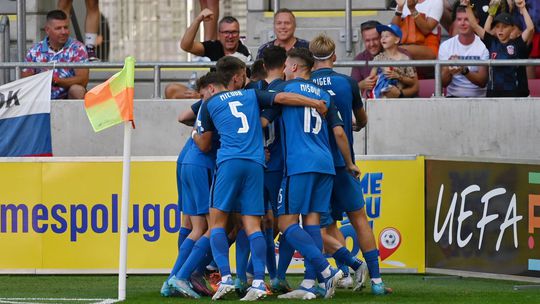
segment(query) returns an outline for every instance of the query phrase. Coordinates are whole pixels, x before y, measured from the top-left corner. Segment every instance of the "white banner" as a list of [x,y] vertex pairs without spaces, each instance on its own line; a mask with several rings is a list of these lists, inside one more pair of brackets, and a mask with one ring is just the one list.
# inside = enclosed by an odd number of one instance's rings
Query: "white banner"
[[4,85],[0,87],[0,119],[13,118],[33,114],[50,113],[50,101],[53,70],[38,74],[17,80]]

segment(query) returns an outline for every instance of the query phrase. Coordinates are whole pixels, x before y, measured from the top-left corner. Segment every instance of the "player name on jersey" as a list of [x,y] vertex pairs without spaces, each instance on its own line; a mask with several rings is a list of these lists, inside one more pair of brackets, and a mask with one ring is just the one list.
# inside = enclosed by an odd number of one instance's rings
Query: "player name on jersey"
[[321,95],[321,89],[313,86],[309,84],[300,84],[300,89],[301,91],[314,94],[320,97]]
[[318,78],[314,78],[313,80],[317,85],[322,86],[328,85],[332,85],[330,77],[322,77]]
[[243,96],[243,95],[241,91],[229,91],[231,92],[226,92],[221,94],[220,97],[221,100],[223,101],[229,98],[237,96]]

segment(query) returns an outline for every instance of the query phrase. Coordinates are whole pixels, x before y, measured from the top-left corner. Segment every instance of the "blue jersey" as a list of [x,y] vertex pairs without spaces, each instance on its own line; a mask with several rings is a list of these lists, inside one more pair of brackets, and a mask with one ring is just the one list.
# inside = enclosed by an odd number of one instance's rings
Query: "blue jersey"
[[[189,142],[189,147],[186,152],[182,162],[182,164],[187,164],[201,166],[212,170],[215,168],[216,160],[217,149],[219,148],[219,138],[217,134],[214,134],[212,138],[212,148],[209,152],[205,153],[201,151],[197,145],[191,139]],[[198,116],[195,122],[195,126],[200,134],[200,118],[199,116],[200,112],[199,110],[202,104],[202,100],[200,100],[191,106],[192,111]]]
[[[285,174],[288,176],[296,174],[313,172],[316,173],[335,174],[334,166],[329,144],[328,131],[328,127],[326,121],[314,108],[293,106],[282,106],[282,112],[281,135],[283,143],[283,154],[285,158]],[[329,94],[324,90],[309,80],[299,79],[296,79],[285,82],[277,87],[275,91],[290,92],[300,94],[308,97],[325,101],[328,107],[331,103],[331,99]]]
[[[363,103],[360,95],[360,91],[357,82],[349,76],[335,72],[335,71],[329,68],[323,68],[313,72],[311,78],[315,83],[325,89],[332,96],[341,118],[343,122],[343,127],[349,141],[351,156],[354,157],[353,142],[352,111],[363,107]],[[331,143],[333,147],[333,154],[336,167],[341,167],[346,165],[341,154],[338,150],[335,144],[335,140],[331,131],[330,133]]]
[[266,90],[268,86],[268,83],[264,80],[259,80],[259,81],[252,82],[254,81],[248,83],[245,87],[245,89],[251,89]]
[[177,163],[180,164],[182,164],[183,160],[184,160],[185,156],[190,148],[193,141],[191,137],[189,137],[186,141],[177,159]]
[[259,105],[264,106],[271,106],[275,97],[275,93],[271,93],[251,89],[247,90],[242,90],[221,92],[213,96],[202,105],[200,115],[202,132],[211,131],[218,131],[220,138],[221,146],[217,153],[217,164],[230,159],[248,159],[264,165],[265,161],[262,129],[260,121],[260,110]]
[[[266,171],[283,171],[284,163],[283,156],[283,152],[281,142],[280,129],[281,119],[280,115],[276,115],[278,116],[264,129],[265,141],[265,145],[269,151],[270,155],[270,158],[267,163],[267,167]],[[266,90],[270,92],[274,92],[274,89],[285,81],[281,79],[275,79],[269,84],[267,84]]]

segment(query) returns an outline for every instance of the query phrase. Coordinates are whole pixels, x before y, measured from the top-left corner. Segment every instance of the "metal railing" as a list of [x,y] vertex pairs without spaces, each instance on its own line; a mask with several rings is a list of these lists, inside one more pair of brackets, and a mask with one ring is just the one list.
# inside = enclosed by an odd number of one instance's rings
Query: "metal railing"
[[[26,46],[26,0],[17,0],[17,59],[19,62],[23,62],[25,58]],[[20,79],[20,70],[16,72],[16,79]]]
[[345,49],[347,53],[347,54],[351,54],[353,50],[353,42],[352,15],[352,0],[345,0],[346,3],[345,8],[345,36],[346,34]]
[[[3,14],[0,18],[0,62],[10,62],[10,27],[9,18]],[[4,84],[10,81],[9,74],[9,70],[5,69],[0,72],[0,84]]]
[[[335,62],[335,67],[386,67],[390,66],[399,67],[434,67],[435,71],[435,96],[438,97],[442,96],[441,69],[442,66],[486,66],[490,67],[499,66],[540,66],[540,59],[520,59],[518,60],[421,60],[387,61],[339,61]],[[0,63],[0,69],[15,69],[18,74],[23,67],[28,68],[59,68],[123,68],[124,62],[103,62],[81,63],[53,63],[7,62],[5,63]],[[215,62],[139,62],[135,64],[135,68],[152,68],[154,74],[153,78],[154,88],[153,98],[161,98],[161,68],[210,68],[215,66]],[[252,64],[249,61],[248,66]]]

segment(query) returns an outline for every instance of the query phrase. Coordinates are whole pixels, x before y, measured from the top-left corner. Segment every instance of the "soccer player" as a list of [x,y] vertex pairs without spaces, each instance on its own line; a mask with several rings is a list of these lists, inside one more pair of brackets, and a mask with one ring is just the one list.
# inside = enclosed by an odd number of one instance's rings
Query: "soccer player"
[[[188,297],[199,298],[198,292],[208,296],[214,294],[206,288],[201,276],[192,276],[195,270],[208,264],[212,258],[210,246],[210,233],[208,229],[209,199],[210,187],[216,163],[216,155],[219,144],[219,138],[217,133],[212,135],[211,151],[204,152],[193,142],[182,163],[183,202],[184,206],[184,212],[192,218],[193,230],[184,245],[178,258],[180,266],[176,269],[175,276],[169,278],[169,285],[175,290]],[[229,90],[236,90],[244,87],[246,72],[245,64],[234,57],[224,57],[216,63],[216,68]],[[202,100],[192,105],[191,109],[183,112],[179,117],[179,121],[194,126],[193,132],[202,133],[199,109],[202,104]],[[191,285],[188,283],[191,276]],[[192,120],[196,115],[196,120]]]
[[261,124],[259,114],[259,105],[270,105],[274,103],[297,104],[312,106],[322,112],[326,112],[326,106],[324,102],[295,94],[285,93],[274,94],[261,91],[245,90],[228,91],[219,73],[210,73],[200,78],[197,84],[205,101],[200,112],[202,134],[194,133],[194,141],[202,151],[210,151],[212,144],[212,134],[216,132],[220,135],[221,146],[217,155],[217,171],[213,182],[210,200],[211,245],[213,255],[222,275],[222,282],[212,299],[217,300],[235,289],[231,275],[228,254],[228,244],[225,229],[230,212],[241,212],[242,222],[249,240],[254,269],[254,280],[246,295],[242,300],[255,300],[266,296],[266,288],[264,284],[265,257],[266,245],[260,228],[261,217],[264,213],[263,192],[263,168],[265,159]]
[[[285,274],[289,263],[282,263],[282,259],[280,259],[280,267],[276,268],[276,260],[274,239],[278,233],[277,224],[277,201],[283,175],[283,154],[281,145],[280,126],[281,120],[278,112],[270,110],[262,113],[265,141],[265,147],[269,154],[269,159],[267,159],[264,180],[264,187],[265,201],[267,213],[263,219],[263,226],[265,230],[265,237],[267,241],[267,267],[270,278],[272,292],[289,292],[292,290],[285,278]],[[262,62],[267,75],[265,79],[248,84],[249,87],[272,91],[279,85],[284,82],[284,67],[287,56],[285,48],[278,46],[269,46],[262,51]],[[284,238],[280,238],[279,256],[290,256],[289,262],[294,253],[294,249],[286,242]],[[237,274],[239,278],[242,268],[237,261]],[[277,116],[274,120],[273,116]]]
[[[298,290],[292,292],[304,299],[310,299],[315,297],[315,278],[318,273],[323,280],[325,288],[324,295],[326,299],[333,296],[337,282],[342,276],[342,272],[331,267],[322,253],[322,240],[319,223],[319,213],[327,211],[329,207],[330,195],[335,172],[329,146],[327,122],[318,112],[307,107],[296,107],[284,106],[282,110],[281,138],[283,149],[285,170],[278,203],[279,227],[288,243],[301,253],[307,261],[308,268],[305,277]],[[300,93],[308,97],[323,99],[329,107],[331,103],[329,94],[308,80],[313,62],[310,52],[306,49],[291,49],[287,54],[284,71],[287,81],[277,88],[276,91]],[[299,225],[299,215],[303,216],[303,229]],[[279,297],[287,298],[293,294],[288,293]]]
[[[181,178],[182,162],[190,146],[192,138],[189,138],[186,142],[177,159],[176,175],[177,181],[178,205],[178,211],[182,212],[182,193]],[[181,227],[179,231],[177,246],[179,253],[181,246],[191,231],[191,222],[188,216],[182,213],[182,215],[180,217],[181,223]],[[178,257],[168,278],[165,281],[162,286],[160,292],[162,296],[167,297],[173,295],[173,289],[172,291],[168,284],[168,281],[178,270],[180,266]]]
[[[385,287],[380,275],[378,261],[379,255],[373,233],[369,225],[364,208],[365,203],[359,180],[348,173],[342,155],[335,149],[334,158],[336,173],[332,195],[332,212],[323,216],[320,225],[328,227],[323,235],[325,242],[325,249],[334,255],[335,259],[352,267],[355,271],[356,290],[361,288],[365,279],[365,266],[350,254],[344,245],[344,239],[336,225],[336,220],[342,220],[342,213],[346,212],[352,225],[357,233],[359,243],[366,261],[371,279],[372,292],[377,295],[391,293],[392,289]],[[357,131],[367,124],[367,118],[356,81],[348,76],[333,71],[333,63],[336,59],[335,50],[335,44],[332,39],[325,35],[319,35],[310,42],[310,50],[313,54],[315,60],[314,71],[311,76],[312,80],[333,95],[335,103],[344,122],[345,132],[349,140],[351,154],[354,155],[353,146],[353,126],[352,112],[357,120]],[[341,239],[343,243],[336,242],[336,238]]]

